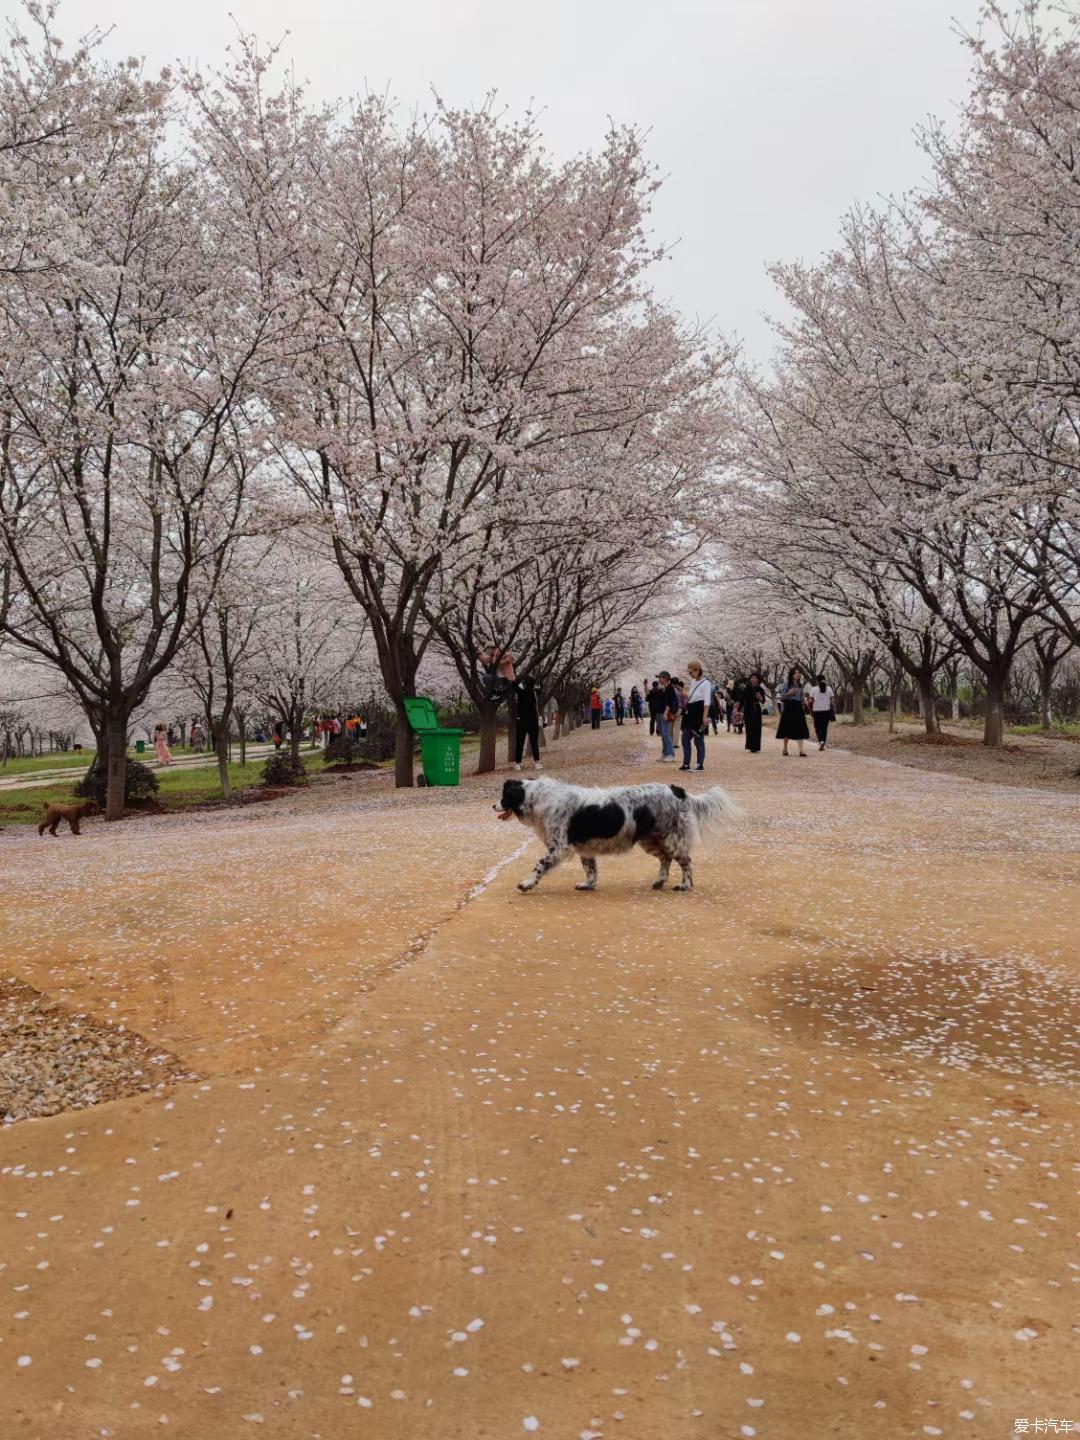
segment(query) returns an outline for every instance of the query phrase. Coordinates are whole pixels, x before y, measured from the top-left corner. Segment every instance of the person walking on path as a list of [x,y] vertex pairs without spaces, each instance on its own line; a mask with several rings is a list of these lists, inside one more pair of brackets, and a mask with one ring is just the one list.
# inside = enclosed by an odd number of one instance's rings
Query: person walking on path
[[593,730],[599,730],[603,712],[603,708],[599,690],[594,687],[591,692],[590,701],[590,706],[591,726]]
[[525,677],[515,681],[513,686],[516,702],[515,770],[520,771],[526,740],[528,740],[533,761],[533,768],[537,771],[542,769],[539,751],[539,738],[540,716],[538,699],[534,683],[530,678]]
[[685,682],[679,677],[672,677],[672,684],[678,696],[678,705],[677,726],[673,722],[672,729],[672,741],[673,747],[677,752],[680,747],[687,700],[687,690]]
[[168,741],[167,729],[164,723],[159,723],[155,729],[154,740],[158,763],[164,766],[172,765],[173,760]]
[[621,689],[616,689],[614,697],[614,712],[617,727],[624,724],[626,705]]
[[762,728],[762,708],[765,704],[766,696],[760,677],[757,672],[753,672],[741,694],[742,717],[745,728],[745,748],[752,753],[760,753]]
[[641,712],[642,704],[641,693],[636,685],[632,687],[630,695],[630,709],[636,725],[641,723]]
[[701,663],[695,660],[687,663],[690,683],[687,693],[687,701],[682,720],[682,731],[683,771],[690,771],[691,743],[695,747],[697,759],[696,770],[704,770],[706,717],[713,693],[713,686],[704,676]]
[[719,687],[712,687],[712,692],[708,709],[708,718],[715,736],[718,732],[719,719],[723,718],[723,704],[722,695]]
[[659,677],[662,707],[658,717],[658,726],[662,744],[661,763],[673,763],[675,759],[675,751],[672,728],[679,714],[679,695],[669,673],[663,670]]
[[788,745],[790,740],[798,740],[798,757],[806,758],[804,743],[809,737],[809,730],[806,719],[804,682],[800,668],[796,666],[789,670],[786,682],[778,689],[778,699],[781,705],[781,713],[776,735],[783,743],[783,755],[788,756]]
[[823,751],[826,747],[830,721],[835,718],[835,694],[832,687],[827,684],[824,675],[818,675],[816,685],[811,693],[812,701],[812,712],[814,727],[819,746],[819,751]]
[[660,720],[664,707],[663,691],[658,680],[654,680],[646,695],[646,702],[649,715],[649,732],[650,736],[660,733]]

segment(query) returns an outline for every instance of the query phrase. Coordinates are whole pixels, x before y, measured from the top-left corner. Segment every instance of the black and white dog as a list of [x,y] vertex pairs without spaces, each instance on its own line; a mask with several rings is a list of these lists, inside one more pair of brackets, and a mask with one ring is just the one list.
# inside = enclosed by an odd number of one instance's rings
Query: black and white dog
[[741,814],[724,790],[718,787],[694,796],[678,785],[650,784],[606,790],[579,787],[549,778],[534,780],[507,779],[503,787],[501,803],[493,807],[503,821],[515,818],[534,830],[547,848],[530,877],[517,886],[527,892],[572,849],[581,857],[586,879],[575,887],[580,890],[595,890],[597,879],[596,856],[627,852],[636,844],[660,860],[660,872],[653,889],[664,888],[673,859],[682,869],[682,882],[673,888],[682,892],[693,888],[691,850],[698,840],[723,828]]

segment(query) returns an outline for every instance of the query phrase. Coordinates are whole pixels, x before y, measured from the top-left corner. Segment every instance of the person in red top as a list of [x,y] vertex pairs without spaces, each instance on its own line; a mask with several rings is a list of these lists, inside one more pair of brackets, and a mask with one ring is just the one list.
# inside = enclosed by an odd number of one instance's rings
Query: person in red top
[[593,688],[591,692],[590,701],[591,723],[592,729],[599,730],[603,711],[600,693],[598,689]]

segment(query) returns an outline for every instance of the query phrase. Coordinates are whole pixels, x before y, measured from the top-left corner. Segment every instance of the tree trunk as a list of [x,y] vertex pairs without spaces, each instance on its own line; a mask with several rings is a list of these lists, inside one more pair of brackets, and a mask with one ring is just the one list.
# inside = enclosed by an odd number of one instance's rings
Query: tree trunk
[[126,792],[127,738],[127,715],[121,714],[109,714],[106,731],[107,757],[106,819],[110,821],[123,819]]
[[515,693],[511,691],[507,698],[507,745],[506,756],[508,765],[513,765],[516,749],[517,709]]
[[227,725],[222,724],[215,730],[217,763],[219,782],[223,798],[227,803],[231,803],[232,796],[228,751],[229,746]]
[[960,720],[960,706],[958,689],[959,685],[959,666],[954,664],[948,672],[950,708],[951,719],[955,722]]
[[1006,675],[997,671],[987,674],[983,742],[984,746],[998,748],[1002,745],[1004,734],[1004,706]]
[[857,680],[852,682],[850,689],[851,698],[852,720],[853,725],[862,725],[864,721],[864,696],[862,682]]
[[1040,718],[1042,729],[1049,732],[1052,728],[1052,692],[1054,676],[1054,666],[1045,664],[1041,667],[1040,682]]
[[932,674],[920,672],[916,677],[919,693],[920,706],[926,734],[931,735],[941,733],[937,717],[936,704]]
[[239,717],[238,722],[239,746],[239,762],[241,766],[246,764],[247,735],[246,732],[246,721],[244,717]]
[[496,766],[497,722],[497,706],[490,701],[484,701],[478,706],[480,717],[479,739],[480,743],[476,774],[493,772]]
[[413,766],[414,736],[404,705],[401,701],[395,701],[396,730],[395,735],[395,788],[410,788],[414,785]]

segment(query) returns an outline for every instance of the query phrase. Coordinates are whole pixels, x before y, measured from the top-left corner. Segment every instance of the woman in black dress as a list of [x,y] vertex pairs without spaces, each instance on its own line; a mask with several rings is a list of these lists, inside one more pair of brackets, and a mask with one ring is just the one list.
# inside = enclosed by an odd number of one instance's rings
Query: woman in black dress
[[804,683],[801,670],[796,666],[789,670],[786,684],[779,688],[778,697],[783,706],[776,735],[783,743],[783,755],[788,756],[788,744],[790,740],[797,740],[799,758],[806,758],[804,743],[810,736],[806,717]]
[[762,728],[762,708],[766,699],[765,691],[761,683],[761,678],[755,671],[740,694],[745,730],[745,749],[755,753],[760,752]]

